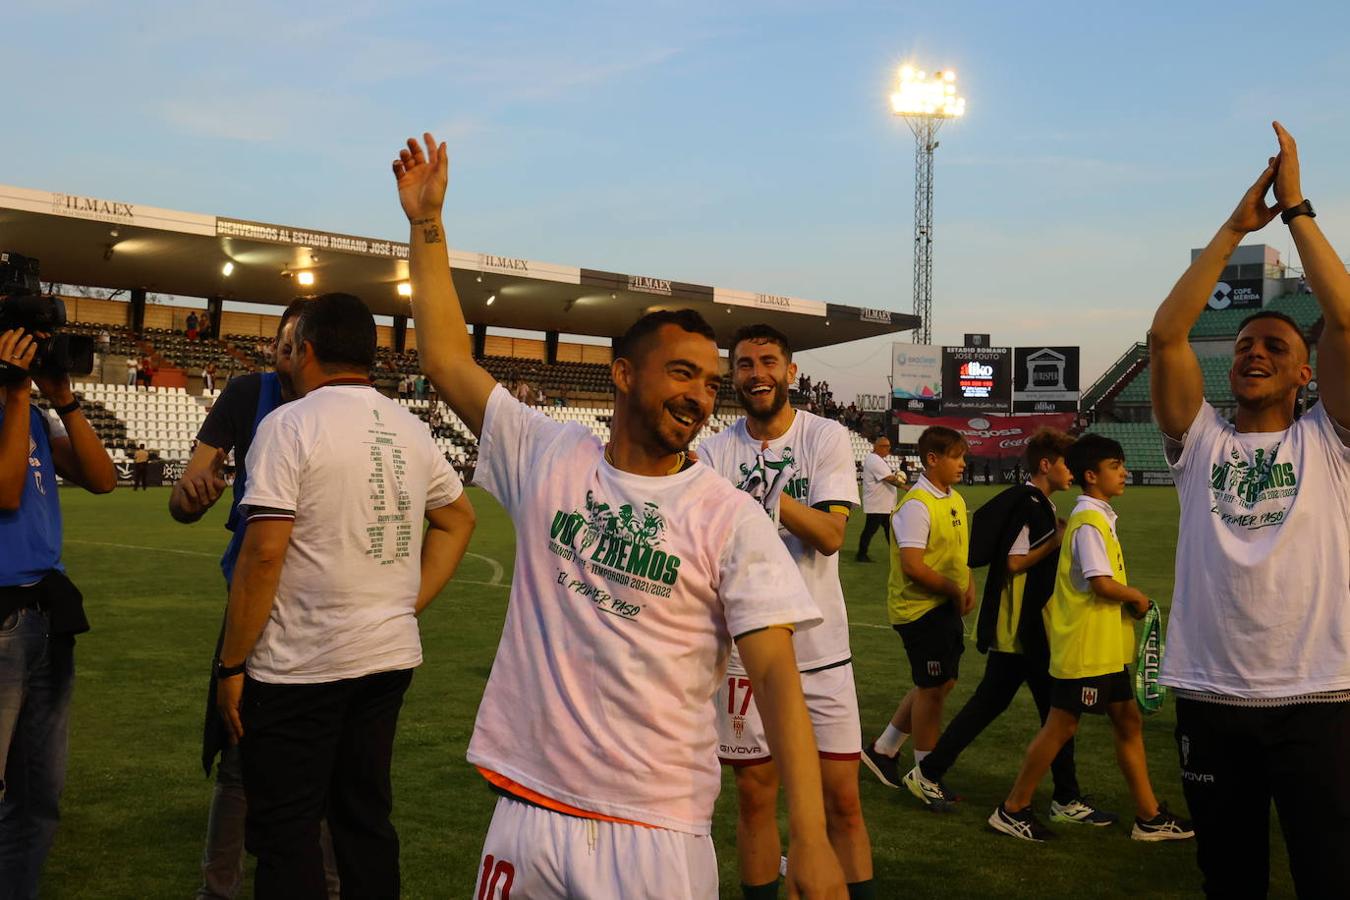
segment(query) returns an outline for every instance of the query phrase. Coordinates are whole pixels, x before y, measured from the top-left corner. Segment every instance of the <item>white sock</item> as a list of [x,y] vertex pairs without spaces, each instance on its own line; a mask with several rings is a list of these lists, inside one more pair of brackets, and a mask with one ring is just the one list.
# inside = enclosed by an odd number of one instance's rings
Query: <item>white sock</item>
[[900,750],[909,735],[889,723],[883,734],[875,742],[875,747],[877,751],[887,756],[895,756]]
[[922,763],[923,759],[927,757],[932,751],[922,751],[917,749],[914,751],[915,765],[918,766]]

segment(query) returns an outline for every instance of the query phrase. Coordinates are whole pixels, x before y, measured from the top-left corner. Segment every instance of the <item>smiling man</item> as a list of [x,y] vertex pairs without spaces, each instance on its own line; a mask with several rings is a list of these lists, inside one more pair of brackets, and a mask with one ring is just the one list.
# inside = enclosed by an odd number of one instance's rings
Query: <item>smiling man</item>
[[[1301,190],[1298,155],[1292,137],[1276,122],[1280,151],[1158,309],[1150,332],[1153,404],[1181,501],[1175,588],[1161,681],[1177,692],[1177,744],[1185,793],[1194,820],[1205,890],[1212,896],[1265,896],[1269,873],[1269,815],[1274,799],[1299,895],[1350,897],[1350,776],[1350,547],[1350,275],[1318,226]],[[1294,321],[1275,311],[1259,311],[1241,324],[1228,377],[1238,410],[1230,425],[1204,400],[1202,372],[1187,339],[1233,250],[1245,235],[1265,227],[1278,213],[1287,224],[1325,318],[1317,349],[1321,401],[1295,422],[1297,395],[1313,379],[1308,343]],[[1265,196],[1273,186],[1276,204],[1267,206]]]
[[514,574],[502,635],[476,720],[467,756],[500,798],[486,837],[475,896],[553,898],[584,896],[689,900],[717,896],[718,874],[710,831],[719,782],[712,700],[735,640],[787,789],[793,838],[788,878],[801,897],[845,897],[843,876],[828,843],[815,744],[793,656],[792,627],[821,619],[763,508],[708,468],[689,459],[685,450],[711,414],[723,376],[711,328],[692,310],[654,312],[641,318],[616,342],[611,374],[616,395],[611,440],[603,445],[585,426],[559,423],[518,402],[475,360],[451,275],[441,216],[448,175],[447,150],[426,134],[424,148],[411,139],[392,166],[411,229],[410,270],[423,367],[438,392],[481,441],[476,481],[502,503],[517,529]]
[[[860,723],[838,556],[850,512],[859,501],[848,431],[837,422],[791,407],[787,392],[797,373],[787,337],[769,325],[741,327],[730,340],[733,387],[746,416],[699,446],[700,458],[759,502],[774,521],[823,618],[823,624],[794,637],[795,653],[819,751],[829,836],[854,898],[873,897],[871,850],[859,800]],[[762,722],[740,658],[734,653],[717,696],[719,758],[734,769],[738,798],[738,847],[745,900],[776,897],[780,847],[777,819],[778,770],[764,738]]]

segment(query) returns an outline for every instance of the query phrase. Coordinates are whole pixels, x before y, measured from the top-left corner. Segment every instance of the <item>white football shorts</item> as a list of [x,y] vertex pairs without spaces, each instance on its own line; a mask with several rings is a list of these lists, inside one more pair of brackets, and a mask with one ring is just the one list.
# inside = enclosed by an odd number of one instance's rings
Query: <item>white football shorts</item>
[[[820,756],[826,759],[858,760],[861,755],[861,726],[852,663],[801,674],[803,691]],[[755,704],[748,676],[728,672],[715,697],[718,739],[718,757],[723,764],[734,766],[761,764],[771,760],[762,720]]]

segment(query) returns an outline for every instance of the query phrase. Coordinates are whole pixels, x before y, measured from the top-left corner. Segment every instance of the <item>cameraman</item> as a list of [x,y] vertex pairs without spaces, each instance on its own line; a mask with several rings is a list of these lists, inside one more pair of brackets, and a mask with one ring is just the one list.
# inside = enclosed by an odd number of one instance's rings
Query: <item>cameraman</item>
[[[80,593],[66,576],[61,562],[62,522],[56,482],[57,475],[94,493],[109,493],[117,485],[113,463],[75,400],[67,374],[30,373],[39,343],[21,328],[0,333],[0,898],[37,898],[39,874],[58,827],[58,804],[66,769],[68,720],[74,673],[74,635],[88,630]],[[30,402],[34,380],[56,412],[46,414]]]

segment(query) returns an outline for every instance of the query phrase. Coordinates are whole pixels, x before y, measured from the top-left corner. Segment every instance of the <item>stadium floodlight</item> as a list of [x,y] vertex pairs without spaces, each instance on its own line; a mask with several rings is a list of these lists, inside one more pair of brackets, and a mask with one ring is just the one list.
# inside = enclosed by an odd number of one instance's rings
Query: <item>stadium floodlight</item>
[[495,294],[493,294],[488,296],[486,300],[486,305],[490,307],[494,303],[496,298]]
[[232,275],[235,267],[233,261],[226,261],[222,267],[222,276],[228,277]]
[[304,270],[297,273],[296,279],[299,284],[306,287],[311,286],[315,283],[315,276],[313,272],[309,270]]
[[412,290],[410,282],[406,281],[398,282],[397,289],[398,295],[402,297],[412,297]]
[[938,144],[935,136],[945,120],[964,116],[966,101],[957,92],[955,71],[950,69],[929,73],[906,63],[898,70],[895,90],[890,95],[892,112],[906,121],[916,138],[915,210],[913,300],[913,309],[920,322],[913,334],[914,343],[931,344],[932,272],[932,240],[933,156]]

